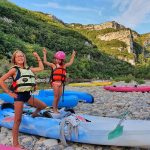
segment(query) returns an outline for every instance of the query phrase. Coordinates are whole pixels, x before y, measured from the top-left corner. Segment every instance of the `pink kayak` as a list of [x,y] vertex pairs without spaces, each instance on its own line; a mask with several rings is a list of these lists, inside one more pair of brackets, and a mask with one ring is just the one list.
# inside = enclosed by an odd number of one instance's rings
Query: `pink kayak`
[[150,92],[150,86],[104,86],[104,89],[107,90],[117,92]]
[[[0,150],[23,150],[20,148],[16,148],[11,146],[7,146],[2,144],[0,144]],[[24,150],[25,150],[25,149],[24,148]]]

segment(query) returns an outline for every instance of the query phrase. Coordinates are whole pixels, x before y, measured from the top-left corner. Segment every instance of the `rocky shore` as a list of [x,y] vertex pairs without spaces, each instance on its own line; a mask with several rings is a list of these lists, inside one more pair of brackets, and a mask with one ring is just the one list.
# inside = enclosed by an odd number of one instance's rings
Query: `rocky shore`
[[[81,113],[98,116],[117,117],[119,116],[127,110],[131,112],[127,117],[127,119],[136,119],[149,120],[150,118],[150,93],[133,92],[131,93],[110,92],[103,89],[104,88],[99,86],[91,87],[74,87],[66,86],[67,91],[68,90],[72,90],[81,91],[87,92],[93,95],[95,100],[93,104],[83,103],[79,103],[75,110],[76,113]],[[21,144],[25,146],[27,150],[126,150],[139,150],[143,148],[135,147],[134,148],[128,147],[104,146],[98,145],[94,145],[84,144],[69,142],[67,147],[63,146],[59,140],[52,139],[48,139],[43,137],[34,136],[23,134],[21,133],[19,137],[21,142]],[[11,145],[12,136],[11,135],[11,130],[1,127],[0,130],[0,143],[2,144]],[[116,85],[135,85],[135,82],[127,83],[129,84],[122,82],[113,83]],[[143,85],[150,85],[150,81],[145,81],[147,82]]]

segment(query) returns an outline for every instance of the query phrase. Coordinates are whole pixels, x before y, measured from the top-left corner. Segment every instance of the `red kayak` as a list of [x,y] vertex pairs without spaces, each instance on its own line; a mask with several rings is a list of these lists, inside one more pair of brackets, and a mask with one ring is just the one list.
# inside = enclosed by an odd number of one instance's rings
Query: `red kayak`
[[136,86],[104,86],[104,89],[107,90],[117,92],[150,92],[150,86],[138,86],[134,85]]

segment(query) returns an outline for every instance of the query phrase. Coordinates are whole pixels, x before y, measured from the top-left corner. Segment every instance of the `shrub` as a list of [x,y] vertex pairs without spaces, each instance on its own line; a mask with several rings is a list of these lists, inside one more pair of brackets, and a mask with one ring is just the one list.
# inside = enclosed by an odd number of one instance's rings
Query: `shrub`
[[135,81],[139,84],[144,84],[146,82],[142,79],[135,79]]

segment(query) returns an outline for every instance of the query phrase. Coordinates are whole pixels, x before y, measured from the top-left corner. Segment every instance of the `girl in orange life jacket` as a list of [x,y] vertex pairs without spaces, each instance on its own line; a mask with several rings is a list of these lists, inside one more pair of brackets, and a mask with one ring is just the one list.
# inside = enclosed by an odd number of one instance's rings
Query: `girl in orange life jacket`
[[63,82],[65,82],[66,73],[65,69],[73,64],[74,58],[76,54],[76,51],[73,51],[69,62],[64,64],[64,61],[66,57],[65,53],[62,51],[58,51],[54,56],[55,62],[53,63],[48,62],[47,59],[47,51],[44,47],[43,51],[44,59],[44,64],[46,64],[46,65],[51,67],[53,71],[52,74],[52,76],[51,85],[54,91],[54,95],[53,108],[53,112],[57,114],[59,113],[58,108],[58,103],[60,98],[62,94],[63,86]]
[[[4,75],[0,78],[0,85],[6,93],[7,93],[11,96],[14,97],[14,107],[15,111],[14,122],[12,133],[13,137],[13,146],[18,148],[22,148],[22,146],[20,145],[18,140],[19,128],[21,121],[23,110],[23,106],[25,102],[27,102],[34,107],[38,108],[34,111],[32,115],[33,117],[37,116],[38,112],[46,107],[46,104],[42,102],[35,98],[31,97],[30,92],[30,88],[26,88],[26,90],[24,91],[18,92],[23,89],[25,88],[21,88],[21,83],[16,90],[13,92],[11,92],[8,88],[6,84],[4,83],[6,79],[10,78],[8,77],[14,77],[12,78],[17,80],[15,81],[19,84],[20,81],[19,78],[23,78],[23,75],[22,75],[16,79],[18,75],[18,70],[19,68],[20,72],[22,70],[27,73],[34,72],[32,73],[42,71],[44,68],[43,64],[39,56],[35,51],[33,54],[36,59],[37,59],[39,66],[34,68],[32,67],[28,69],[26,69],[26,59],[25,55],[22,51],[18,50],[16,51],[15,51],[12,57],[12,63],[16,66],[14,67],[13,67]],[[26,85],[25,85],[26,87],[28,86]],[[17,70],[16,67],[18,68]],[[30,85],[30,82],[29,83]]]

